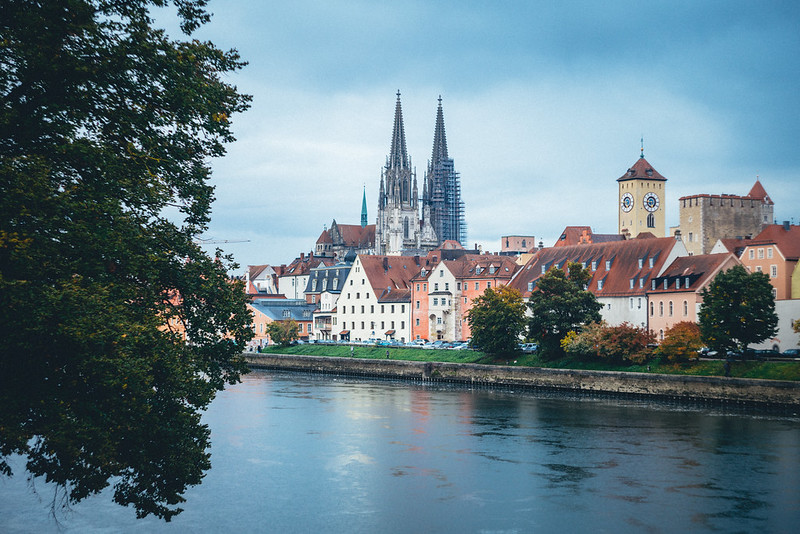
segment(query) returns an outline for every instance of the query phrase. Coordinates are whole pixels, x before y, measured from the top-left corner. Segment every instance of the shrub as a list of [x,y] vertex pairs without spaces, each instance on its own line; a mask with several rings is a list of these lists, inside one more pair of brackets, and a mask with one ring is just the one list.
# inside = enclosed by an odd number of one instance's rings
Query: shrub
[[664,339],[655,352],[658,356],[663,357],[672,362],[683,362],[699,358],[698,350],[702,347],[701,334],[699,325],[693,322],[684,321],[676,324],[671,328],[666,331]]

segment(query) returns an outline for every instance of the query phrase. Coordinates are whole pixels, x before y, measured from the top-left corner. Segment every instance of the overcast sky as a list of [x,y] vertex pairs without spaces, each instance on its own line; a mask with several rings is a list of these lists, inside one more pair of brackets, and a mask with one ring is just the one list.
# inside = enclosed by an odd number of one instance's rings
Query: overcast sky
[[551,247],[566,225],[589,225],[596,233],[617,233],[618,179],[637,159],[643,136],[645,158],[667,179],[666,226],[678,225],[678,197],[697,193],[746,195],[758,175],[774,201],[777,220],[800,220],[800,2],[710,1],[632,2],[443,1],[345,2],[216,0],[209,5],[213,20],[195,35],[225,49],[236,48],[250,65],[228,79],[254,98],[249,112],[233,117],[237,142],[229,146],[227,157],[213,162],[216,196],[208,238],[251,241],[219,245],[243,265],[288,263],[301,252],[311,251],[320,232],[332,222],[360,223],[362,188],[366,187],[369,223],[375,223],[381,169],[388,155],[397,90],[401,93],[408,149],[420,183],[431,155],[437,100],[442,95],[449,153],[461,178],[469,242],[497,252],[501,235],[532,235]]

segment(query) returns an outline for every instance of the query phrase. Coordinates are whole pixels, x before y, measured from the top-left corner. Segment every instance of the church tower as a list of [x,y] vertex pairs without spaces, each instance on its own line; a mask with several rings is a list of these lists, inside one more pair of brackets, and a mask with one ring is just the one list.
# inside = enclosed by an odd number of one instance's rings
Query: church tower
[[665,214],[665,205],[666,183],[667,179],[654,170],[644,157],[642,146],[639,159],[628,169],[624,175],[617,179],[619,196],[619,234],[628,233],[632,238],[643,232],[649,232],[658,237],[666,237]]
[[425,237],[432,237],[440,244],[447,240],[454,240],[465,246],[466,240],[466,226],[464,218],[464,204],[461,198],[460,177],[454,168],[454,161],[448,154],[442,106],[441,95],[438,100],[438,105],[433,144],[432,156],[424,179],[423,196],[423,234],[425,234],[426,225],[430,225],[434,235]]
[[362,201],[361,219],[360,223],[362,228],[366,227],[368,222],[367,207],[365,188],[365,185],[364,187]]
[[378,254],[387,255],[398,255],[405,249],[418,249],[420,245],[420,224],[418,204],[418,193],[416,175],[411,166],[407,151],[400,97],[398,90],[390,151],[381,175],[376,232],[376,246]]

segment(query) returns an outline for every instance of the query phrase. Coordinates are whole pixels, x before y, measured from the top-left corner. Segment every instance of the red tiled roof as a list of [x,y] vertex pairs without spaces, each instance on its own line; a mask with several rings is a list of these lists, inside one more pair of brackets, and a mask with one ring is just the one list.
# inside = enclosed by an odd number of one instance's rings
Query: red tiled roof
[[323,230],[316,242],[317,244],[321,244],[332,243],[332,241],[329,230]]
[[594,234],[589,226],[567,226],[561,235],[559,239],[554,245],[554,247],[569,246],[573,245],[617,241],[624,240],[624,236],[620,234]]
[[[542,265],[547,270],[553,267],[565,268],[569,262],[582,263],[591,269],[592,263],[596,261],[596,269],[592,273],[589,288],[596,296],[610,296],[643,295],[649,287],[650,280],[658,275],[677,242],[673,237],[637,239],[613,242],[547,248],[539,250],[518,272],[509,285],[520,291],[524,297],[530,296],[529,283],[538,280],[542,275]],[[603,280],[603,289],[597,290],[599,280]],[[606,270],[606,261],[610,261],[610,269]],[[641,288],[639,279],[645,279]],[[632,278],[635,286],[630,288]],[[638,267],[641,258],[643,267]],[[653,258],[653,268],[649,263]]]
[[[696,291],[705,286],[708,281],[715,276],[719,270],[729,263],[740,263],[732,253],[723,253],[688,256],[676,258],[656,280],[656,289],[647,291],[649,293],[663,293],[677,291]],[[677,289],[675,279],[682,279],[681,288]],[[668,289],[664,290],[663,283],[664,279],[668,281]],[[685,286],[685,280],[689,278],[689,286]]]
[[361,248],[374,246],[375,238],[375,225],[367,225],[363,227],[359,225],[336,224],[345,246],[350,247]]
[[635,179],[642,179],[651,180],[666,181],[666,178],[656,171],[651,166],[644,157],[640,157],[626,173],[617,180],[619,181],[623,181]]
[[773,204],[773,202],[769,196],[766,192],[759,179],[757,179],[755,183],[747,195],[747,197],[757,199],[762,201],[768,204]]
[[420,267],[415,261],[415,257],[407,256],[358,255],[359,260],[376,297],[380,297],[388,289],[394,292],[401,290],[408,291],[410,300],[410,282],[419,272]]
[[796,225],[789,225],[787,230],[783,225],[773,224],[767,226],[752,240],[746,242],[746,247],[767,244],[775,244],[780,251],[787,260],[796,260],[800,259],[800,226]]

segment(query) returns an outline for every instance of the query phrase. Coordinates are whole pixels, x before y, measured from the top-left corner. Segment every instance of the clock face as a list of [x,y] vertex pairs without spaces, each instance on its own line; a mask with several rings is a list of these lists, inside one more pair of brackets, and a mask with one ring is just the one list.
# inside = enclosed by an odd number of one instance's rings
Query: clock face
[[621,208],[625,213],[629,212],[633,208],[634,202],[634,196],[630,193],[625,193],[621,198],[620,205],[621,203]]
[[651,192],[644,195],[643,200],[643,204],[646,210],[650,212],[654,212],[659,208],[660,202],[658,196],[654,193]]

